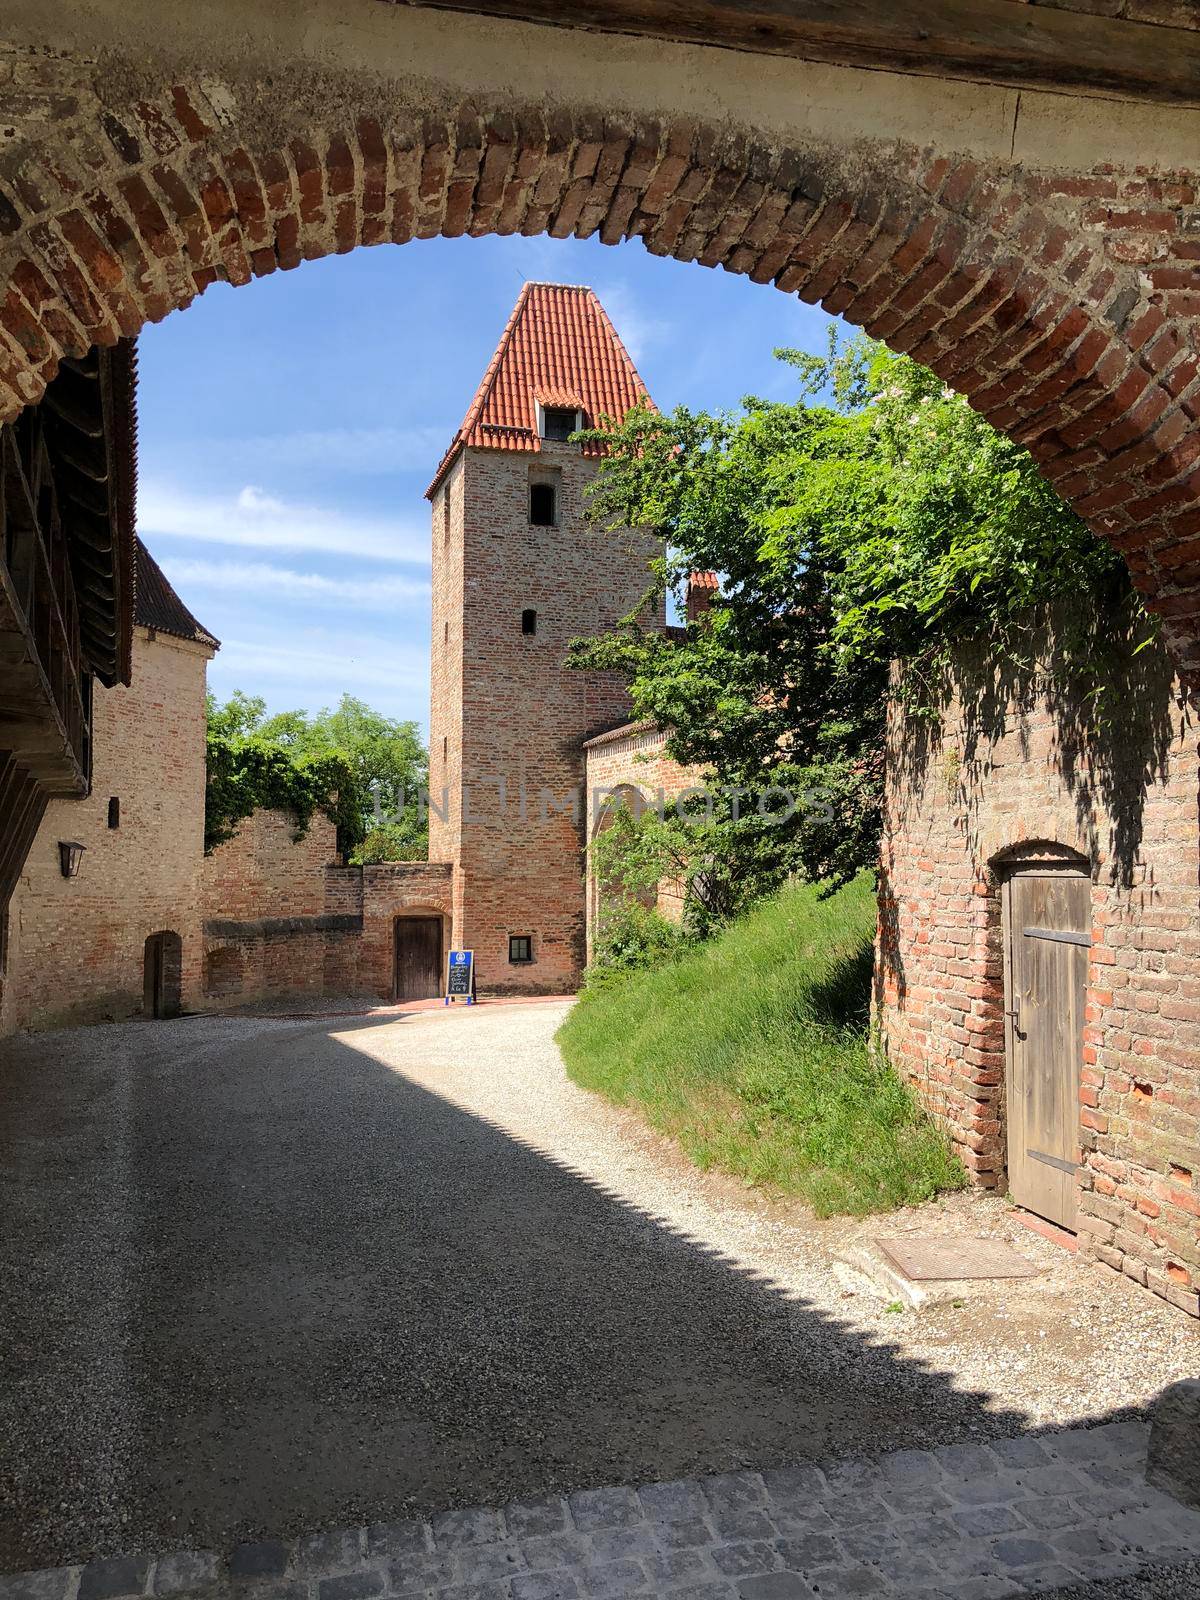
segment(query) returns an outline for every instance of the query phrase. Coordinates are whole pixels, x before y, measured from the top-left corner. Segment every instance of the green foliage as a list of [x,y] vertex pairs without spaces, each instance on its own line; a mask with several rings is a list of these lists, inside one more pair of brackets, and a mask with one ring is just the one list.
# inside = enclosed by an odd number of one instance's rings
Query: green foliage
[[635,900],[625,900],[610,908],[604,917],[593,944],[593,956],[587,971],[586,986],[589,992],[611,985],[630,973],[660,966],[673,960],[691,945],[684,931],[652,908]]
[[[788,405],[749,398],[741,415],[635,410],[622,425],[601,433],[609,449],[592,491],[590,514],[604,526],[651,526],[663,534],[667,553],[650,574],[650,597],[672,589],[680,600],[692,570],[718,570],[723,584],[711,612],[678,643],[646,629],[632,616],[610,636],[572,646],[573,665],[621,670],[629,678],[636,717],[653,719],[668,731],[670,754],[714,774],[721,859],[743,905],[798,871],[814,881],[844,883],[875,860],[879,830],[884,718],[892,659],[907,660],[906,694],[935,702],[949,655],[962,640],[987,635],[1011,653],[1029,647],[1025,625],[1031,606],[1059,605],[1075,630],[1066,647],[1079,671],[1102,681],[1098,619],[1122,607],[1148,630],[1119,559],[1059,500],[1026,451],[997,433],[930,372],[861,338],[822,357],[778,352],[800,375],[801,399]],[[781,820],[770,793],[780,786],[800,797],[795,814]]]
[[296,839],[303,837],[316,810],[322,809],[337,826],[339,849],[349,848],[362,837],[362,818],[354,771],[346,757],[337,751],[299,759],[283,748],[254,735],[229,737],[210,731],[207,742],[207,774],[205,816],[205,853],[232,837],[240,823],[261,808],[287,811],[296,819]]
[[302,711],[283,712],[267,719],[264,699],[235,691],[223,705],[208,695],[208,784],[206,802],[206,851],[233,835],[238,823],[260,806],[289,810],[296,818],[300,837],[319,808],[338,825],[338,846],[355,862],[424,858],[427,834],[411,798],[425,781],[426,757],[415,724],[388,719],[352,696],[344,695],[335,710],[325,709],[312,716]]
[[868,1041],[865,1018],[875,906],[868,874],[824,898],[810,885],[788,887],[708,942],[679,951],[668,964],[589,986],[558,1035],[572,1079],[616,1102],[637,1107],[654,1127],[677,1139],[697,1166],[726,1171],[774,1192],[802,1196],[821,1216],[837,1212],[861,1215],[919,1202],[964,1184],[964,1174],[946,1139]]

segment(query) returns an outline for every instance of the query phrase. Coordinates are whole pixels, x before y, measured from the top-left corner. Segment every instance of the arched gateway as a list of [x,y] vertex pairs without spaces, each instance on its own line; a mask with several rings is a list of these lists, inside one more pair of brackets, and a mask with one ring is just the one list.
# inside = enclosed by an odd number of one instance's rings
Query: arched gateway
[[[934,39],[880,3],[877,30],[860,22],[838,33],[804,22],[807,6],[774,7],[772,26],[733,28],[740,8],[710,3],[692,30],[739,49],[595,33],[367,0],[324,0],[283,10],[260,0],[197,7],[105,0],[57,23],[48,48],[43,7],[9,7],[0,116],[6,139],[0,185],[0,416],[36,400],[61,361],[168,314],[219,278],[234,283],[362,244],[489,232],[641,238],[651,251],[733,271],[821,304],[930,365],[996,425],[1029,445],[1064,497],[1123,552],[1186,668],[1200,667],[1200,485],[1197,207],[1190,167],[1200,143],[1200,52],[1194,31],[1075,14],[1083,3],[1013,22],[1011,4],[961,5]],[[653,0],[626,27],[670,34]],[[563,20],[553,4],[474,8]]]

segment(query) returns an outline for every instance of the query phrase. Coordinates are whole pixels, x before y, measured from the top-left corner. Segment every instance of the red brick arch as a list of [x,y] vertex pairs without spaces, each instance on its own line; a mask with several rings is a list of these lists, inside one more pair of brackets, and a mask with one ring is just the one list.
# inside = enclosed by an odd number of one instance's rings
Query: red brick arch
[[1200,672],[1200,340],[1200,254],[1191,182],[1110,172],[1039,174],[900,145],[781,147],[695,121],[624,121],[596,108],[465,104],[380,112],[377,98],[331,127],[312,127],[298,104],[293,127],[249,101],[235,109],[191,80],[148,89],[61,123],[57,135],[11,150],[0,189],[0,415],[36,399],[64,354],[77,355],[181,308],[217,279],[235,283],[364,244],[491,232],[641,240],[652,253],[724,268],[820,304],[929,365],[986,417],[1030,448],[1064,497],[1122,552],[1185,668]]

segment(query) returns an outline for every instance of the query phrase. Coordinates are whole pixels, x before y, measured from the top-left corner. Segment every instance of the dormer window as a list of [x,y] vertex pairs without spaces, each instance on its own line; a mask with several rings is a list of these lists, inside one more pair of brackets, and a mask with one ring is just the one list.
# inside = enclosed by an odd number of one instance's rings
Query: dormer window
[[541,433],[543,438],[548,441],[566,442],[578,430],[581,424],[580,414],[576,409],[559,407],[546,407],[541,409],[542,424]]

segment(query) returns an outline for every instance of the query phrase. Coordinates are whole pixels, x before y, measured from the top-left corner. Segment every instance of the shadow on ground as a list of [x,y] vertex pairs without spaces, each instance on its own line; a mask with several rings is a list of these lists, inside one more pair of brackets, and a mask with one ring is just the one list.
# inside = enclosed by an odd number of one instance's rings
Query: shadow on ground
[[214,1544],[602,1484],[644,1481],[1021,1431],[1026,1419],[847,1327],[337,1039],[397,1023],[390,1020],[292,1025],[191,1022],[94,1031],[86,1053],[75,1034],[53,1068],[44,1049],[18,1047],[8,1068],[0,1157],[5,1222],[0,1257],[0,1325],[5,1369],[0,1397],[0,1571],[118,1552]]

